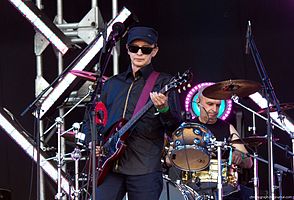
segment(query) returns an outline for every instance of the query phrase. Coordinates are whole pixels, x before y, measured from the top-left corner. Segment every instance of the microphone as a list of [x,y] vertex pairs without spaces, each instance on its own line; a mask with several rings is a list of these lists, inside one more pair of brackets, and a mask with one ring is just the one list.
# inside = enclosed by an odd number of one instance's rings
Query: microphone
[[250,19],[248,22],[246,34],[246,39],[245,50],[245,54],[249,54],[249,40],[251,36],[251,24]]
[[117,22],[112,25],[112,30],[109,36],[108,41],[112,40],[117,41],[124,34],[126,29],[124,24],[121,22]]

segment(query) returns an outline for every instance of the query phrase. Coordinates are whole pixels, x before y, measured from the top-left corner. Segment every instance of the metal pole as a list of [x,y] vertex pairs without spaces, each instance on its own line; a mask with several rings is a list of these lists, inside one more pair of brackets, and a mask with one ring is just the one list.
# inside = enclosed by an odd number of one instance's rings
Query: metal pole
[[255,200],[258,200],[259,194],[259,184],[258,169],[258,165],[257,156],[258,156],[256,152],[257,150],[257,148],[255,148],[254,157],[254,176],[253,180],[254,184],[254,194]]
[[218,200],[222,200],[223,199],[222,194],[223,194],[222,181],[222,164],[221,151],[222,143],[218,142],[217,143],[217,147],[218,163],[218,177],[217,182],[218,196]]
[[268,101],[267,114],[268,119],[267,121],[268,145],[268,172],[269,176],[268,178],[269,194],[271,198],[271,199],[275,199],[274,186],[274,182],[273,159],[273,139],[271,125],[271,121],[269,109],[269,98],[267,99]]
[[58,142],[57,146],[58,148],[57,159],[57,163],[58,171],[57,169],[58,174],[57,175],[58,191],[55,197],[55,199],[56,199],[60,200],[62,196],[61,187],[61,171],[62,163],[61,146],[61,135],[62,129],[61,131],[61,126],[63,122],[61,117],[57,117],[55,121],[56,121],[57,127],[58,138]]
[[79,198],[79,165],[78,167],[79,163],[79,160],[75,160],[75,200],[78,200]]
[[[41,166],[40,168],[40,164],[41,163],[37,164],[37,171],[38,169],[37,176],[37,200],[44,200],[45,198],[44,180],[44,176]],[[41,77],[42,77],[43,72],[42,71],[42,56],[37,54],[36,55],[36,71],[35,90],[35,95],[37,96],[38,79]],[[38,129],[37,134],[39,134],[39,148],[41,148],[43,147],[43,143],[42,142],[44,141],[43,134],[43,121],[41,120],[39,120],[39,124],[37,125]],[[41,11],[42,7],[42,3],[41,0],[36,0],[36,5]]]
[[[118,42],[116,46],[115,47],[114,49],[113,47],[113,75],[115,75],[119,73],[119,57],[120,43]],[[116,17],[118,13],[118,9],[117,0],[112,0],[112,17],[114,18]]]
[[[61,0],[57,0],[57,24],[62,24],[63,22],[63,1]],[[63,57],[62,53],[58,51],[57,53],[58,55],[58,74],[60,75],[63,71]],[[65,143],[65,139],[63,138],[59,138],[59,136],[58,135],[58,140],[60,140],[60,152],[63,156],[65,153],[65,148],[66,150]],[[63,116],[64,114],[64,108],[60,108],[59,111],[59,116]],[[63,121],[60,128],[62,129],[60,130],[64,130],[65,122]],[[66,165],[62,166],[61,166],[65,172],[66,170]],[[58,169],[61,170],[61,169],[62,168]],[[64,118],[62,119],[64,120]]]

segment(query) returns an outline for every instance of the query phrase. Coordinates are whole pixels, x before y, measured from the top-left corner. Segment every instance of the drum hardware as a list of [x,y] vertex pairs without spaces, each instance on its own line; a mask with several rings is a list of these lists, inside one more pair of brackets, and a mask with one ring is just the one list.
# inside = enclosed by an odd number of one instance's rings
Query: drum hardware
[[80,123],[74,123],[72,126],[74,134],[75,134],[75,140],[76,146],[74,150],[71,154],[71,158],[75,161],[75,185],[74,196],[75,200],[78,200],[80,195],[79,184],[79,161],[81,157],[81,151],[79,147],[79,145],[82,145],[85,138],[85,134],[79,132],[80,128]]
[[[280,107],[282,111],[291,110],[289,109],[294,109],[294,103],[284,103],[280,104]],[[269,109],[270,112],[276,112],[277,110],[277,106],[270,106]],[[266,113],[267,112],[267,108],[264,108],[260,110],[257,112],[260,114]]]
[[160,196],[159,200],[182,200],[180,199],[187,200],[200,200],[201,198],[202,197],[198,195],[198,193],[188,186],[180,183],[175,183],[170,180],[167,176],[164,176],[163,179],[164,183],[163,186],[163,190]]
[[[247,107],[241,103],[239,101],[239,97],[235,95],[234,96],[233,95],[231,99],[235,102],[233,103],[235,103],[245,109],[257,116],[266,121],[268,120],[268,119],[255,111]],[[276,127],[283,131],[286,131],[285,128],[284,128],[275,122],[276,121],[271,120],[271,125]]]
[[[253,147],[257,147],[263,144],[267,143],[267,138],[266,134],[265,136],[252,135],[254,136],[250,136],[242,139],[237,139],[232,141],[232,144],[243,144],[247,146]],[[274,141],[278,141],[280,139],[278,138],[273,138]]]
[[[244,144],[248,143],[249,146],[256,147],[253,156],[250,156],[253,158],[254,168],[254,178],[253,178],[255,194],[255,200],[258,199],[259,188],[258,169],[258,161],[260,161],[259,156],[258,158],[257,150],[256,148],[260,145],[268,142],[267,137],[268,136],[257,136],[255,135],[250,137],[242,139],[238,139],[231,143],[243,143],[242,140],[246,139],[246,143],[244,140]],[[239,102],[239,97],[237,96],[232,96],[232,99],[236,104],[249,111],[255,116],[256,116],[257,116],[266,121],[268,121],[268,119],[260,114],[242,104],[242,103]],[[270,122],[271,124],[272,125],[284,131],[286,131],[285,128],[282,127],[275,122],[276,121],[271,120]],[[272,141],[279,140],[276,138],[272,138]],[[254,123],[252,124],[255,124],[255,117],[254,118]],[[254,126],[252,130],[256,129],[254,128]],[[264,161],[267,163],[267,161],[263,160]]]
[[57,150],[58,150],[57,155],[57,181],[58,185],[57,194],[55,195],[55,199],[61,199],[64,194],[62,193],[61,188],[61,168],[63,164],[63,156],[61,152],[61,135],[62,133],[61,126],[63,123],[63,119],[61,117],[57,117],[55,121],[57,128],[58,137]]
[[[81,99],[62,116],[59,118],[63,119],[74,109],[87,98],[91,95],[93,91],[92,87],[89,87],[88,93]],[[56,127],[57,122],[56,122],[52,125],[44,132],[43,137],[48,133],[49,133],[49,131],[55,127]],[[71,128],[69,131],[72,130]],[[50,137],[49,135],[48,137]],[[48,140],[47,138],[46,140]]]
[[279,170],[278,169],[275,173],[277,177],[278,181],[279,196],[279,199],[282,200],[283,199],[282,196],[282,181],[283,171]]
[[221,160],[222,152],[222,147],[226,148],[226,142],[220,141],[215,141],[213,145],[217,147],[217,152],[218,168],[218,173],[217,184],[218,194],[217,192],[218,196],[218,200],[222,200],[223,199],[223,195],[222,178],[222,158]]
[[203,90],[203,95],[206,97],[213,99],[217,99],[222,100],[229,99],[234,95],[236,95],[240,97],[245,97],[256,92],[261,89],[261,85],[257,82],[256,82],[249,80],[244,80],[240,79],[238,80],[228,80],[216,83],[210,86],[209,86]]

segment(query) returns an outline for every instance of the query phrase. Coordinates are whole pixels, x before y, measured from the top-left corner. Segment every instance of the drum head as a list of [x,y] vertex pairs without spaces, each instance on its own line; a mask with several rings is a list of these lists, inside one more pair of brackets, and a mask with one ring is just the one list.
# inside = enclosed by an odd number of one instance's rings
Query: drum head
[[209,164],[210,158],[209,154],[208,154],[206,149],[198,146],[192,145],[186,145],[182,147],[182,149],[173,150],[170,156],[171,156],[170,159],[175,166],[180,169],[186,171],[197,171],[205,169]]
[[204,169],[209,165],[210,155],[208,148],[214,138],[214,137],[210,130],[201,124],[195,123],[190,123],[184,122],[173,134],[173,150],[170,156],[170,159],[175,166],[182,170],[189,171],[198,171]]

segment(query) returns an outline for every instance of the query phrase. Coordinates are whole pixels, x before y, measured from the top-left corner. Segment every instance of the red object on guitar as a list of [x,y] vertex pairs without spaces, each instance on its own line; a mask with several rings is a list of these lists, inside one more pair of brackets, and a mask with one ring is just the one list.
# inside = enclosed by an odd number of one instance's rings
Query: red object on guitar
[[[97,102],[95,108],[95,121],[97,125],[101,125],[105,126],[107,122],[108,118],[108,114],[107,109],[104,103],[100,101],[101,102]],[[102,111],[102,114],[103,112],[102,116],[100,115]]]

